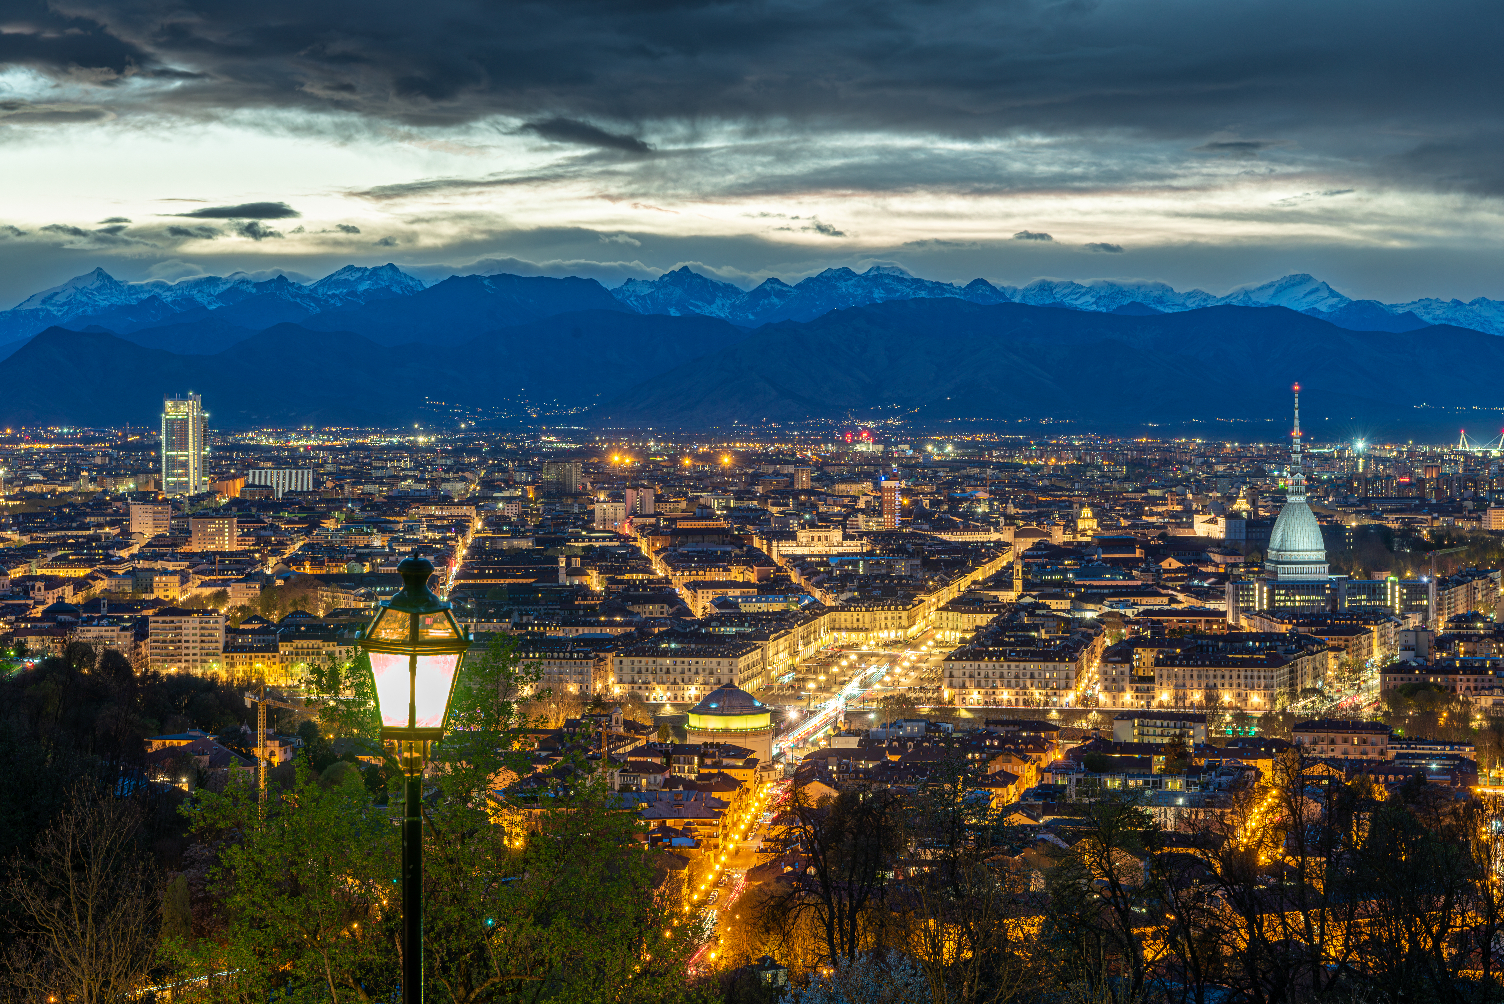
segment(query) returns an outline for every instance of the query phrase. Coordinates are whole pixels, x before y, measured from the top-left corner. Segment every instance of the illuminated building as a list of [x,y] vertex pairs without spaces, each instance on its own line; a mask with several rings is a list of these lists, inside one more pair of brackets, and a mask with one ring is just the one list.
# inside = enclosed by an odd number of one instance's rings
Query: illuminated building
[[1098,531],[1098,522],[1092,509],[1088,505],[1083,505],[1077,514],[1075,531],[1078,538],[1089,538]]
[[751,749],[763,764],[771,763],[772,731],[770,708],[732,684],[725,684],[710,692],[687,713],[686,740],[689,744],[729,744]]
[[183,672],[201,674],[222,671],[226,616],[214,610],[192,610],[167,607],[158,609],[148,618],[149,632],[146,644],[148,662],[151,668],[160,672]]
[[170,534],[171,507],[169,503],[130,503],[130,533],[134,535],[139,534],[149,539],[161,535]]
[[578,493],[583,471],[582,463],[576,462],[550,462],[543,465],[542,482],[545,493],[552,495],[570,495]]
[[247,471],[246,482],[253,485],[272,487],[276,496],[279,500],[287,491],[302,492],[310,492],[314,490],[313,469],[252,469]]
[[894,529],[898,527],[900,522],[899,510],[901,502],[901,492],[902,482],[894,480],[890,480],[881,482],[881,501],[882,525],[884,529]]
[[1306,610],[1388,612],[1396,615],[1417,614],[1428,621],[1435,606],[1435,583],[1427,580],[1399,580],[1393,576],[1375,580],[1356,580],[1330,575],[1321,529],[1308,504],[1303,469],[1297,383],[1289,492],[1269,537],[1264,577],[1229,580],[1226,593],[1228,622],[1235,627],[1241,625],[1244,613]]
[[238,549],[238,521],[236,516],[211,516],[190,518],[191,551],[233,551]]
[[1301,432],[1299,422],[1299,384],[1295,388],[1295,419],[1292,434],[1291,467],[1293,473],[1285,502],[1274,525],[1268,548],[1266,566],[1278,582],[1325,582],[1329,577],[1325,548],[1320,528],[1308,504],[1302,465]]
[[207,414],[203,411],[200,395],[190,393],[186,398],[165,398],[161,421],[160,444],[163,493],[170,496],[199,494],[204,487],[203,461],[207,443],[206,428]]
[[641,515],[650,516],[655,515],[655,488],[649,487],[645,488],[629,488],[625,490],[624,495],[626,513],[630,515]]

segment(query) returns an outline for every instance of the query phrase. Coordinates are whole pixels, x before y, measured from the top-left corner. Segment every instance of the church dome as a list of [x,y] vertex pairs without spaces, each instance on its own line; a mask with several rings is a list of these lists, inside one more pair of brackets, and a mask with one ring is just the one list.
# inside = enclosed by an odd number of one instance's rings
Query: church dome
[[751,695],[731,684],[725,684],[712,691],[689,711],[689,715],[704,716],[731,716],[753,714],[770,714],[769,708]]
[[734,685],[726,684],[709,693],[687,713],[685,725],[687,741],[691,743],[709,743],[730,744],[750,749],[764,764],[772,761],[772,709]]
[[1305,499],[1296,498],[1285,501],[1272,531],[1267,553],[1268,563],[1281,580],[1311,580],[1328,578],[1328,572],[1324,543],[1319,525]]

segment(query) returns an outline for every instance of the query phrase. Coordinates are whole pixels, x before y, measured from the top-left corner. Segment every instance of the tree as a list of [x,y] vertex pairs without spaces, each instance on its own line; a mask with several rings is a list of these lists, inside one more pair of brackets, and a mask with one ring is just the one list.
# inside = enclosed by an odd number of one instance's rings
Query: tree
[[1172,738],[1165,745],[1164,751],[1165,759],[1164,774],[1178,774],[1185,773],[1192,764],[1192,754],[1191,749],[1185,738],[1177,735]]
[[894,712],[899,712],[898,717],[903,717],[917,709],[918,704],[913,695],[907,692],[895,692],[881,696],[877,703],[878,708],[884,712],[885,725],[891,723],[894,718]]
[[311,720],[305,720],[298,726],[297,735],[302,743],[298,758],[306,760],[310,770],[316,773],[321,773],[338,759],[329,740],[322,733],[319,723]]
[[853,959],[876,944],[879,932],[886,922],[884,899],[896,858],[904,845],[904,815],[899,797],[889,791],[847,792],[813,803],[801,788],[795,787],[782,814],[784,825],[801,846],[810,874],[800,876],[780,905],[789,915],[808,914],[822,934],[827,965],[841,958]]
[[704,941],[703,915],[682,909],[682,891],[673,882],[663,885],[658,855],[641,841],[635,812],[620,808],[598,782],[538,813],[527,832],[507,825],[466,826],[466,813],[460,805],[434,812],[426,853],[425,912],[428,981],[434,992],[458,1004],[486,1004],[537,1000],[667,1002],[690,997],[684,969]]
[[1017,837],[986,793],[970,790],[968,766],[957,754],[940,764],[917,794],[908,820],[909,842],[922,849],[928,866],[906,875],[906,899],[913,907],[903,912],[896,944],[916,963],[926,980],[928,999],[938,1004],[1002,1004],[1024,991],[1035,960],[1030,939],[1022,937],[1022,918],[1036,908],[1029,894],[1029,880],[1008,867]]
[[20,938],[4,959],[9,983],[28,1000],[68,1000],[80,1004],[104,1004],[136,996],[143,986],[155,952],[161,881],[140,845],[140,812],[133,802],[109,797],[88,784],[77,787],[70,803],[38,840],[31,856],[14,858],[8,896],[20,915]]
[[296,765],[294,789],[260,807],[254,785],[236,780],[221,795],[201,791],[197,803],[185,808],[193,834],[217,849],[217,861],[210,872],[210,888],[224,926],[222,938],[189,943],[176,939],[167,947],[185,976],[232,974],[208,983],[206,993],[228,999],[255,999],[364,1000],[391,992],[398,980],[398,960],[392,948],[401,911],[397,900],[398,836],[385,811],[374,808],[359,777],[349,774],[325,786],[305,764]]
[[1093,993],[1119,982],[1121,991],[1130,999],[1140,998],[1163,945],[1141,937],[1142,917],[1157,908],[1158,892],[1147,879],[1146,860],[1155,850],[1159,834],[1147,812],[1130,802],[1104,801],[1090,805],[1081,821],[1082,836],[1052,871],[1048,880],[1048,921],[1054,937],[1067,954],[1079,960],[1080,974]]
[[891,952],[884,955],[873,953],[864,954],[855,959],[840,959],[833,968],[812,978],[806,987],[791,987],[779,1000],[778,1004],[864,1004],[881,1001],[885,1004],[931,1004],[930,986],[923,971],[909,959]]

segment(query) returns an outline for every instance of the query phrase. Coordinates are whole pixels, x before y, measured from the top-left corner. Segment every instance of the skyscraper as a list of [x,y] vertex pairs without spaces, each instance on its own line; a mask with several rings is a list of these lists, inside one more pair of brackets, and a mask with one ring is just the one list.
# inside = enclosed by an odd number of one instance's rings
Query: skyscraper
[[206,445],[206,415],[203,411],[200,395],[190,393],[186,398],[164,398],[164,406],[161,418],[161,456],[162,490],[165,495],[192,495],[204,491],[203,461]]
[[556,496],[566,494],[571,495],[579,492],[583,466],[580,462],[548,462],[543,465],[542,476],[542,484],[545,494]]

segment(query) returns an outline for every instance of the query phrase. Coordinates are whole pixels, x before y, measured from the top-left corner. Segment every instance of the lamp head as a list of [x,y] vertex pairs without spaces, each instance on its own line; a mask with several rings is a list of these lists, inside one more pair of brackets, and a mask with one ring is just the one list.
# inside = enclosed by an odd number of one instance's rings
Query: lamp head
[[404,772],[420,771],[429,743],[443,736],[454,684],[470,640],[468,632],[454,617],[450,604],[439,599],[426,585],[434,570],[432,563],[414,554],[398,565],[405,586],[390,599],[382,603],[359,643],[370,659],[383,740],[398,742]]

